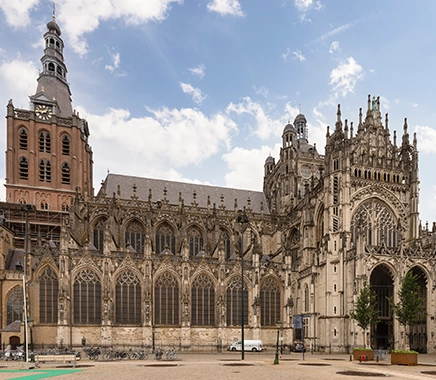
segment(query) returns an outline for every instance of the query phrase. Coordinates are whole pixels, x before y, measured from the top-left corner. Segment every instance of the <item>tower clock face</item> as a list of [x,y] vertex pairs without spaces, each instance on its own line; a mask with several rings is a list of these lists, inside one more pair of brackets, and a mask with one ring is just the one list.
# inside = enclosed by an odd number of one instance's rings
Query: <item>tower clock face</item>
[[300,172],[302,177],[306,179],[309,179],[311,177],[312,173],[309,167],[308,166],[304,166],[302,167]]
[[36,117],[40,120],[47,121],[51,119],[52,115],[52,108],[46,105],[36,105],[35,109],[35,113]]

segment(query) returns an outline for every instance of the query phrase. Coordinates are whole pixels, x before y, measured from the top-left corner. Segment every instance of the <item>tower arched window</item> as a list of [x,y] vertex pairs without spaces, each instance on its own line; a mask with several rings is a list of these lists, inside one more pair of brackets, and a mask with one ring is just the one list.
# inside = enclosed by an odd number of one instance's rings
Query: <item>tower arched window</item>
[[48,65],[48,71],[53,72],[55,72],[55,67],[54,63],[50,62]]
[[61,207],[62,211],[68,212],[69,210],[69,206],[68,204],[64,202],[65,203],[62,203]]
[[50,161],[45,159],[41,159],[39,162],[39,178],[41,182],[51,182],[51,166]]
[[191,324],[197,326],[215,326],[215,294],[214,285],[210,277],[204,273],[195,278],[191,290]]
[[62,68],[59,66],[57,66],[57,71],[56,69],[58,75],[62,76],[63,74]]
[[261,285],[260,297],[261,319],[261,323],[262,327],[268,326],[275,327],[278,320],[281,320],[280,309],[281,311],[281,304],[280,289],[277,281],[271,277],[268,277]]
[[99,278],[96,273],[88,269],[84,269],[75,278],[73,287],[74,307],[74,324],[101,324],[101,283]]
[[145,236],[144,229],[142,225],[142,224],[137,221],[133,221],[128,224],[128,225],[126,229],[125,237],[126,241],[126,244],[130,244],[136,251],[137,252],[143,252],[144,246]]
[[70,156],[70,139],[68,135],[66,134],[65,133],[62,137],[62,155]]
[[40,205],[40,209],[43,210],[48,210],[49,208],[48,203],[44,200],[42,201],[41,201]]
[[17,320],[22,321],[23,307],[24,305],[23,288],[19,286],[15,286],[8,294],[6,303],[7,307],[7,319],[6,321],[8,325]]
[[26,129],[25,128],[21,128],[19,132],[19,149],[23,150],[27,150],[28,148],[28,134]]
[[101,251],[103,251],[104,235],[106,220],[105,218],[100,218],[95,224],[93,230],[93,243],[96,248]]
[[70,166],[67,164],[69,163],[63,163],[61,167],[61,172],[62,184],[70,184],[71,177]]
[[46,131],[42,131],[40,132],[39,133],[39,151],[42,152],[50,153],[51,151],[51,140],[50,133]]
[[158,228],[156,234],[156,246],[155,253],[161,253],[167,247],[172,253],[176,253],[175,250],[175,236],[173,228],[167,223],[162,223]]
[[48,267],[42,274],[39,279],[39,298],[40,320],[41,323],[57,323],[58,319],[58,278],[56,274],[52,268]]
[[19,175],[20,179],[28,180],[28,161],[25,157],[21,157],[19,161]]
[[196,256],[203,248],[203,239],[202,235],[200,231],[197,227],[191,227],[188,232],[189,241],[190,247],[190,256]]
[[139,279],[132,271],[125,271],[117,279],[115,290],[115,323],[119,325],[141,325],[141,301],[142,287]]
[[242,312],[241,296],[243,297],[244,311],[244,325],[248,325],[248,291],[244,280],[243,289],[242,289],[240,276],[235,276],[229,284],[226,291],[227,311],[226,319],[227,321],[227,326],[241,326],[241,310]]
[[154,312],[154,320],[156,325],[179,325],[179,286],[176,277],[170,273],[166,272],[159,276],[155,283],[154,300],[155,305]]

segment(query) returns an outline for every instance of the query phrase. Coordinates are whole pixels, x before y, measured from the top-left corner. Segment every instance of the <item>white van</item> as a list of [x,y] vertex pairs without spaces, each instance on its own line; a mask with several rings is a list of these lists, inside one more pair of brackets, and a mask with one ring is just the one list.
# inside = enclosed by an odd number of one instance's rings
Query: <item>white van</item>
[[[263,351],[263,344],[261,340],[244,340],[244,351],[251,351],[255,352],[259,351]],[[240,340],[236,342],[229,346],[229,350],[234,351],[242,351],[242,341]]]

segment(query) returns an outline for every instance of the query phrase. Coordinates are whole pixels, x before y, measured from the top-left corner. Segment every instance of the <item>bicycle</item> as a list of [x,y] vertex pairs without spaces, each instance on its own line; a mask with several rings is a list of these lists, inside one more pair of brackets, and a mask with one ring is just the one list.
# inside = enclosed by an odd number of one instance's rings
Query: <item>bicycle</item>
[[166,353],[166,359],[169,360],[176,360],[177,358],[177,356],[175,351],[175,347],[170,347],[170,348]]
[[155,357],[154,359],[157,360],[161,360],[163,353],[162,349],[158,348],[160,349],[157,349],[154,351]]

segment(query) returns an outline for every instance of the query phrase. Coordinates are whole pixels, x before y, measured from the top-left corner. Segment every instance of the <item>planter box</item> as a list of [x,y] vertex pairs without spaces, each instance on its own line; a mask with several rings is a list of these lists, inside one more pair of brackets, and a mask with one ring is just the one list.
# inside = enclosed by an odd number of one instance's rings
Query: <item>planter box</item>
[[391,364],[401,365],[416,366],[418,363],[418,354],[404,353],[391,353]]
[[[370,350],[354,350],[353,352],[353,356],[354,360],[360,360],[363,354],[365,356],[365,360],[372,361],[374,360],[374,351]],[[366,358],[367,356],[367,360]]]

